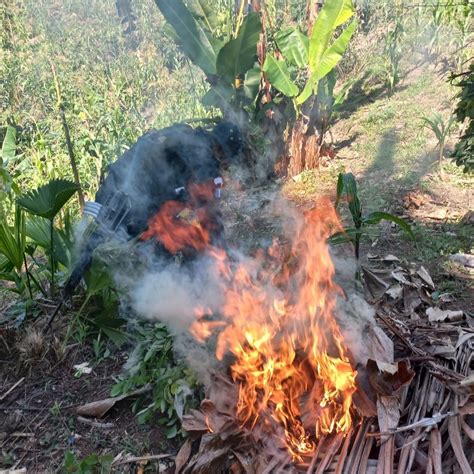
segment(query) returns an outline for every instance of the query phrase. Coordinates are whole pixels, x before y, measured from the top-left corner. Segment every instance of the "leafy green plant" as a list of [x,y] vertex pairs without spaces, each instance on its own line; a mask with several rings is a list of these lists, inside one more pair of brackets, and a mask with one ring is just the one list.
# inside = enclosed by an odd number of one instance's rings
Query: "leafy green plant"
[[[6,257],[0,266],[0,277],[5,280],[15,282],[15,292],[21,294],[25,287],[21,278],[23,265],[27,269],[25,256],[26,242],[26,223],[24,214],[18,205],[15,211],[15,217],[12,229],[8,224],[6,220],[0,220],[0,255]],[[29,285],[30,297],[32,297],[31,288]]]
[[78,459],[72,451],[66,451],[63,466],[64,472],[70,474],[110,474],[113,460],[113,455],[104,455],[92,454],[82,459]]
[[180,418],[186,410],[196,406],[198,402],[197,397],[199,392],[196,380],[185,366],[176,362],[173,357],[173,340],[163,323],[138,325],[136,331],[136,346],[129,359],[128,373],[112,389],[112,396],[121,395],[150,384],[152,391],[151,398],[144,408],[145,400],[139,399],[134,406],[139,422],[143,423],[152,420],[155,414],[159,414],[157,422],[165,427],[166,437],[171,438],[184,433],[180,427]]
[[455,123],[455,117],[451,115],[446,121],[440,113],[435,113],[430,117],[423,117],[424,126],[433,132],[436,137],[437,141],[438,153],[438,158],[439,166],[441,169],[444,152],[446,141],[450,134]]
[[246,79],[247,74],[254,66],[256,60],[257,46],[262,28],[260,15],[254,12],[247,14],[234,35],[221,37],[216,36],[217,28],[211,14],[212,8],[209,1],[191,2],[192,11],[187,7],[182,0],[175,0],[171,2],[166,0],[156,0],[156,4],[168,22],[173,28],[173,37],[187,57],[203,71],[211,87],[202,100],[205,106],[218,106],[226,116],[229,105],[242,106],[245,100],[245,93],[255,89],[247,86],[253,81],[251,75]]
[[463,131],[456,146],[452,156],[456,161],[457,165],[463,167],[465,172],[474,171],[474,62],[471,62],[469,69],[465,72],[451,77],[451,82],[461,89],[457,97],[458,101],[455,112],[456,119],[458,123],[463,125]]
[[400,64],[402,57],[402,52],[401,41],[404,30],[400,18],[396,19],[395,26],[389,30],[385,39],[385,45],[384,49],[386,64],[386,72],[389,94],[392,95],[396,86],[399,82],[401,77]]
[[2,145],[0,156],[0,192],[10,193],[12,189],[16,192],[19,192],[18,188],[14,182],[7,168],[8,162],[14,160],[16,153],[17,144],[16,141],[16,129],[12,126],[8,124]]
[[401,218],[389,213],[380,211],[372,212],[363,216],[362,207],[358,195],[356,179],[352,173],[344,174],[340,173],[338,178],[337,187],[337,192],[335,206],[337,209],[342,199],[346,200],[353,222],[353,226],[345,228],[343,232],[338,232],[329,239],[332,244],[340,244],[348,240],[353,244],[355,256],[358,260],[360,256],[360,243],[361,239],[366,232],[366,227],[378,224],[383,220],[392,222],[400,227],[410,238],[415,239],[414,234],[411,228],[407,222]]
[[50,237],[50,255],[49,253],[51,268],[51,291],[54,295],[55,280],[56,262],[54,251],[54,219],[66,203],[74,194],[78,190],[78,186],[71,181],[57,179],[59,180],[53,180],[35,190],[30,191],[17,199],[17,203],[27,211],[32,214],[40,217],[49,221]]

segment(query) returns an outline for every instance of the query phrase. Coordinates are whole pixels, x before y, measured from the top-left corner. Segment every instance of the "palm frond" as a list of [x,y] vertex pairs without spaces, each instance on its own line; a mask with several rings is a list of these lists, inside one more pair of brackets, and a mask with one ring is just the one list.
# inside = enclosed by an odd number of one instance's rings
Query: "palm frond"
[[78,190],[78,186],[72,181],[61,179],[56,179],[34,190],[30,191],[17,199],[17,203],[32,214],[51,220],[56,216],[65,204]]

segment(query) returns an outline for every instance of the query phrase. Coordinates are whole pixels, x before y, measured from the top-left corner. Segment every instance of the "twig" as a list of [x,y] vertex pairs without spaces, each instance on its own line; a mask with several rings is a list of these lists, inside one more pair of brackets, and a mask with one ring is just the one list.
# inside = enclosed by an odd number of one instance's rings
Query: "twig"
[[91,426],[95,428],[106,429],[111,429],[115,427],[115,423],[104,423],[88,419],[84,417],[78,415],[77,420],[78,422]]
[[449,412],[445,414],[437,414],[430,418],[424,418],[418,421],[405,426],[401,427],[391,430],[383,432],[369,433],[366,434],[367,437],[378,437],[385,436],[394,435],[398,433],[422,427],[429,427],[434,425],[438,423],[448,417],[458,416],[460,414],[456,412]]
[[25,377],[23,377],[15,383],[9,390],[2,395],[0,397],[0,401],[2,401],[17,387],[25,380]]
[[123,460],[114,462],[111,466],[116,466],[121,465],[138,462],[144,461],[155,460],[159,460],[165,458],[171,458],[175,456],[172,454],[161,454],[159,455],[151,455],[139,457],[129,457]]
[[45,333],[49,330],[54,320],[59,312],[65,301],[65,300],[64,296],[59,302],[55,310],[51,316],[48,322],[45,327],[44,332]]

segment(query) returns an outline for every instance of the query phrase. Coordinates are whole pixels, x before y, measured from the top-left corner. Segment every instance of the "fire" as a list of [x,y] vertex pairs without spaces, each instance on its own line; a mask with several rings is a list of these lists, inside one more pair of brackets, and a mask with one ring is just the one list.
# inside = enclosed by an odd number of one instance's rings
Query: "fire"
[[148,230],[141,235],[142,241],[154,238],[163,245],[168,252],[174,254],[191,248],[201,252],[208,248],[211,242],[210,235],[214,224],[212,203],[214,199],[214,183],[205,183],[203,184],[190,184],[187,190],[190,197],[190,203],[173,200],[164,203],[157,214],[152,217],[148,223]]
[[356,373],[352,368],[340,329],[334,317],[336,299],[341,290],[333,281],[334,266],[325,240],[340,227],[336,212],[329,201],[321,201],[315,208],[305,214],[304,220],[291,247],[282,252],[284,247],[276,243],[269,251],[236,266],[222,250],[209,246],[207,250],[213,258],[224,282],[225,302],[218,315],[212,315],[204,308],[196,309],[196,319],[190,330],[201,343],[215,334],[216,338],[216,357],[221,361],[227,353],[233,357],[229,373],[239,389],[236,414],[241,426],[265,432],[280,438],[294,459],[301,460],[302,455],[314,452],[318,437],[328,434],[348,432],[352,423],[351,408],[353,395],[356,389]]

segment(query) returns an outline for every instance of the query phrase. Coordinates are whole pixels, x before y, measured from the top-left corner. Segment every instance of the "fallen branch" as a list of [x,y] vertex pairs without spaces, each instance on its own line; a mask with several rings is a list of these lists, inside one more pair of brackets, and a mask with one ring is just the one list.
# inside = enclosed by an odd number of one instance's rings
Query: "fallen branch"
[[172,458],[176,457],[172,454],[160,454],[158,455],[151,455],[139,457],[128,457],[122,460],[117,460],[112,463],[112,467],[132,463],[145,461],[158,460],[166,458]]
[[91,426],[95,428],[104,429],[111,429],[115,427],[114,423],[104,423],[88,419],[84,417],[78,415],[77,420],[78,422]]

